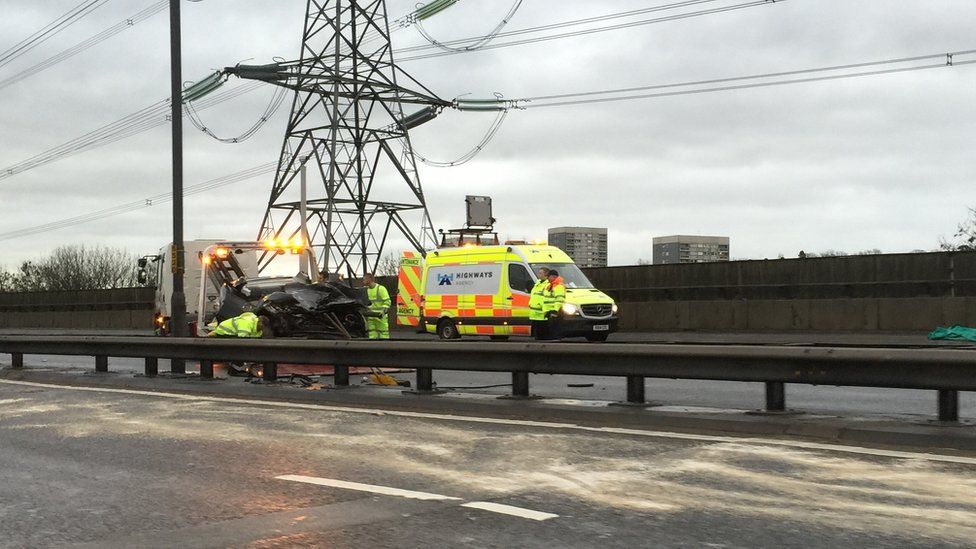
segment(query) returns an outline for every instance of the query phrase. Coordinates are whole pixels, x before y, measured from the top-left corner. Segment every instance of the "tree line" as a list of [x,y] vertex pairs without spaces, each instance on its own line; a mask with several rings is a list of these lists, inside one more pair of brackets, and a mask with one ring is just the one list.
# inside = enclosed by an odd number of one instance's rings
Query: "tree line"
[[0,269],[0,292],[60,291],[71,290],[91,290],[133,287],[137,286],[137,257],[122,249],[97,246],[73,245],[57,247],[50,255],[43,258],[24,262],[14,270]]

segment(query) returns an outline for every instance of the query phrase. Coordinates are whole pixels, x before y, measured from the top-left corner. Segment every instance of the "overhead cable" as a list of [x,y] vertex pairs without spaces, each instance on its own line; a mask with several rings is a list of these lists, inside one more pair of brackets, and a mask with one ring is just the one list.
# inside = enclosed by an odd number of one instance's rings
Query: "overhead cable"
[[58,34],[107,2],[109,0],[85,0],[18,43],[12,46],[0,54],[0,67],[4,66]]
[[[844,79],[951,67],[976,63],[975,60],[957,58],[976,54],[976,49],[881,60],[875,61],[733,77],[664,84],[530,97],[516,100],[520,108],[528,109],[546,107],[589,104],[696,94]],[[863,71],[846,72],[801,78],[781,79],[784,77],[853,70],[935,60],[939,62]],[[688,88],[674,91],[647,93],[633,93],[676,88]],[[713,86],[733,82],[747,82],[743,84],[723,86]]]
[[495,27],[492,31],[472,42],[460,47],[456,47],[436,40],[423,26],[418,19],[415,26],[420,34],[432,45],[446,51],[457,53],[473,51],[481,49],[495,38],[514,16],[522,5],[523,0],[517,0],[507,13]]
[[[495,38],[503,38],[569,27],[615,19],[630,17],[643,14],[714,2],[719,0],[687,0],[683,1],[622,12],[617,12],[603,15],[548,24],[496,33]],[[400,54],[435,49],[439,46],[429,44],[420,45],[395,49]],[[485,35],[445,41],[439,43],[446,46],[453,46],[483,39],[489,36]]]
[[245,141],[259,131],[280,107],[284,101],[289,90],[283,87],[277,87],[275,90],[270,102],[258,120],[251,127],[241,134],[235,137],[229,138],[223,138],[218,136],[209,128],[203,123],[192,101],[185,102],[187,109],[188,118],[195,127],[207,135],[216,140],[225,143],[239,143]]
[[[171,192],[153,195],[142,199],[63,219],[43,224],[16,230],[0,233],[0,240],[8,240],[62,229],[146,208],[171,201],[173,196]],[[275,172],[278,164],[277,161],[264,164],[197,184],[185,186],[183,196],[196,195],[214,189],[237,183],[259,176]]]
[[[774,0],[753,0],[748,2],[727,6],[636,21],[549,35],[504,42],[494,42],[481,47],[480,51],[524,45],[575,37],[659,23],[674,21],[750,8],[774,3]],[[446,51],[415,55],[398,58],[398,63],[458,54],[464,52]],[[787,0],[775,0],[776,4]]]
[[[38,154],[16,164],[0,169],[0,180],[61,159],[130,137],[169,123],[170,99],[165,99],[69,141]],[[194,108],[199,111],[238,97],[261,87],[262,82],[250,82],[229,90],[206,98],[198,102]]]
[[101,31],[82,41],[40,62],[15,74],[0,80],[0,90],[39,73],[72,57],[138,24],[167,9],[170,0],[162,0]]
[[436,161],[428,158],[412,150],[413,154],[424,164],[434,167],[454,167],[467,163],[476,157],[498,133],[510,109],[514,107],[514,102],[503,99],[500,94],[496,94],[496,98],[480,100],[474,99],[455,99],[453,103],[455,109],[466,111],[497,112],[495,119],[482,139],[476,146],[463,155],[452,161]]

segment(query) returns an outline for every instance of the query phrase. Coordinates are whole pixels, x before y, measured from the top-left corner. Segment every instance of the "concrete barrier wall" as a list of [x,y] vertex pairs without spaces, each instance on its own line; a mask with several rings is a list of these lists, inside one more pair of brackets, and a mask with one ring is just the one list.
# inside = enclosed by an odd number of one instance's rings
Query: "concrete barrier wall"
[[713,301],[743,299],[767,300],[806,299],[945,297],[976,296],[976,252],[892,254],[819,258],[748,261],[669,265],[649,265],[584,269],[595,285],[622,302],[693,300]]
[[870,332],[874,331],[927,332],[938,326],[961,325],[976,326],[976,297],[937,298],[919,297],[915,298],[883,298],[771,300],[674,301],[620,302],[620,328],[629,331],[801,331],[824,332]]
[[152,329],[154,290],[150,288],[123,288],[125,289],[61,292],[0,293],[0,328],[125,329]]
[[[732,262],[701,264],[616,267],[586,270],[594,284],[614,296],[620,304],[622,330],[656,331],[691,330],[740,331],[928,331],[938,325],[962,324],[976,327],[976,252],[958,252]],[[154,291],[148,287],[99,291],[18,293],[0,294],[0,328],[70,328],[151,329]],[[381,277],[395,301],[396,277]],[[395,316],[391,310],[391,327],[395,326]]]

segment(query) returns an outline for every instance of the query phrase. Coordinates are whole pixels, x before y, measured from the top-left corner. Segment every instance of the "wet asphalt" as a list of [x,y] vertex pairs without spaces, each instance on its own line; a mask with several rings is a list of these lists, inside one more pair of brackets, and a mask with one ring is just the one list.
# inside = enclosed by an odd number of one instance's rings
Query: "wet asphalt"
[[[341,411],[324,406],[272,406],[265,403],[221,401],[204,397],[145,395],[0,383],[0,547],[909,547],[971,546],[976,530],[976,465],[911,457],[899,458],[702,437],[672,438],[558,428],[543,424],[462,420],[398,413]],[[279,479],[281,475],[296,475],[429,493],[456,499],[422,500]],[[556,515],[543,521],[462,506],[470,502],[487,502]]]

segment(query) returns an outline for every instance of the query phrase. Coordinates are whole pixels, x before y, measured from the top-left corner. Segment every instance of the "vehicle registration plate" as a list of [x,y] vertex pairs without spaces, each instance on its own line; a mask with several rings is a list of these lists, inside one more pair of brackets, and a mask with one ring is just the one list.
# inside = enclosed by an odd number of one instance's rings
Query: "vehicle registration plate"
[[609,325],[604,324],[602,325],[594,325],[593,327],[593,331],[609,331]]

